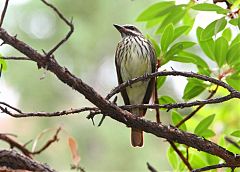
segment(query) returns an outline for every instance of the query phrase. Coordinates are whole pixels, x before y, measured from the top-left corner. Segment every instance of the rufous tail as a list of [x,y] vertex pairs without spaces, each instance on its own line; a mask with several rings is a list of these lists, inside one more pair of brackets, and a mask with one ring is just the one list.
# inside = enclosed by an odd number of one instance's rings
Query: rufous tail
[[[142,147],[143,145],[143,131],[139,129],[133,128],[131,130],[131,143],[133,147]],[[144,116],[144,112],[142,110],[136,109],[132,109],[131,113],[135,115],[141,117],[139,116]]]

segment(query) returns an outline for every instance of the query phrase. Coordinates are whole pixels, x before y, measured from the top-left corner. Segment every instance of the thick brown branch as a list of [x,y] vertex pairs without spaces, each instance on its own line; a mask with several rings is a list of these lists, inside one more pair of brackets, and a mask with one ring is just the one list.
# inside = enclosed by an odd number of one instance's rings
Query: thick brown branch
[[0,166],[4,167],[2,166],[8,167],[12,169],[26,170],[33,171],[38,171],[51,172],[55,172],[55,170],[50,168],[47,164],[42,164],[33,160],[26,156],[20,154],[13,150],[0,150]]
[[[55,74],[61,81],[85,96],[89,101],[99,108],[102,113],[130,127],[134,128],[138,128],[148,133],[151,133],[156,136],[159,137],[195,148],[200,151],[204,151],[210,154],[215,155],[225,160],[227,164],[234,166],[240,166],[240,158],[236,157],[233,153],[225,149],[210,141],[206,140],[188,132],[184,132],[180,130],[175,127],[163,125],[159,123],[153,122],[133,116],[132,114],[118,107],[112,103],[106,100],[101,96],[92,88],[86,84],[80,79],[75,76],[71,73],[65,68],[60,66],[55,59],[44,56],[38,53],[30,47],[21,41],[14,37],[9,35],[6,31],[0,28],[0,38],[6,43],[14,47],[22,53],[33,60],[37,62],[40,67],[48,66],[47,70],[48,70]],[[150,75],[153,77],[157,75],[161,76],[165,75],[182,75],[188,77],[194,77],[212,82],[213,83],[224,87],[228,89],[232,93],[224,98],[228,99],[232,98],[235,93],[235,90],[225,83],[215,79],[200,75],[191,73],[177,72],[173,71],[171,72],[162,72],[161,75],[157,73]],[[235,97],[240,97],[240,93],[236,93]],[[208,101],[211,103],[214,99]]]
[[31,159],[31,155],[30,151],[21,144],[8,136],[5,134],[1,134],[0,132],[0,140],[2,140],[9,144],[11,149],[14,148],[16,148],[21,151],[24,155],[30,157]]

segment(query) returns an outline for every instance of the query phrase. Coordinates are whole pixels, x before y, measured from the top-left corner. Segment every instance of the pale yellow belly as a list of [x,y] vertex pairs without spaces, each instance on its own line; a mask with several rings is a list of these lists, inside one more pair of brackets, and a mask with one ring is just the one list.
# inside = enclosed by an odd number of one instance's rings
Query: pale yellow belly
[[[136,53],[135,55],[132,51],[132,56],[129,58],[125,59],[126,61],[122,67],[121,66],[121,71],[123,82],[143,75],[151,73],[152,70],[151,67],[150,59],[146,57],[138,57]],[[144,98],[148,86],[149,80],[147,81],[141,81],[131,85],[131,87],[127,87],[126,90],[129,98],[130,104],[141,104]]]

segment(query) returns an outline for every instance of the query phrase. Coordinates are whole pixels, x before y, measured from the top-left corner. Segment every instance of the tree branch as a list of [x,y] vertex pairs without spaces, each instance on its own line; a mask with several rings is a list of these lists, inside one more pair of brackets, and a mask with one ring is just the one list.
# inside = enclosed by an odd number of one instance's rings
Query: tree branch
[[50,168],[47,164],[42,164],[33,160],[26,156],[20,154],[13,150],[0,150],[0,166],[5,166],[12,169],[26,170],[33,171],[38,171],[51,172],[55,172],[55,170]]
[[150,172],[158,172],[151,164],[147,162],[147,167]]
[[[179,128],[181,125],[191,118],[202,108],[207,104],[202,104],[200,105],[193,111],[181,120],[181,121],[175,126]],[[218,86],[218,84],[216,87],[207,98],[207,100],[211,99],[215,94],[217,92]]]
[[33,61],[27,57],[16,57],[8,56],[9,57],[4,56],[6,57],[0,56],[0,59],[9,60],[16,60],[16,61],[20,60]]
[[0,102],[0,104],[3,104],[11,109],[12,109],[19,113],[14,113],[10,111],[10,110],[5,107],[0,106],[0,108],[2,111],[2,112],[7,114],[11,116],[16,118],[27,117],[51,117],[67,115],[72,114],[88,111],[92,111],[97,112],[99,111],[99,109],[94,107],[87,107],[75,109],[65,110],[53,112],[23,112],[20,110],[7,104],[8,103]]
[[61,19],[67,24],[65,25],[68,25],[70,29],[68,33],[67,34],[64,39],[63,39],[48,52],[46,56],[50,57],[61,45],[67,41],[73,32],[74,31],[74,27],[72,23],[72,20],[69,22],[57,8],[53,5],[49,3],[44,0],[41,0],[43,3],[53,9],[60,18]]
[[[232,167],[240,167],[240,158],[235,156],[233,153],[225,149],[210,141],[206,140],[188,132],[184,132],[175,127],[169,126],[143,119],[139,118],[124,110],[118,107],[101,96],[91,87],[75,76],[65,68],[59,65],[55,59],[40,54],[29,46],[15,37],[8,34],[4,29],[0,28],[0,37],[5,43],[10,45],[34,61],[36,61],[39,67],[43,67],[43,68],[47,65],[47,69],[56,75],[61,81],[85,96],[89,101],[99,108],[99,109],[103,114],[128,126],[132,128],[138,128],[146,132],[165,139],[192,147],[197,149],[197,150],[206,152],[210,154],[215,155],[225,160],[228,165]],[[199,78],[197,79],[205,80],[218,85],[222,86],[230,91],[230,95],[221,98],[208,100],[208,102],[204,101],[206,103],[215,103],[228,100],[234,97],[240,98],[240,93],[235,91],[232,87],[221,81],[205,76],[197,74],[173,71],[169,72],[154,73],[149,76],[151,77],[171,75],[175,76],[182,75],[180,76]],[[187,106],[199,105],[200,103],[196,102]],[[139,78],[134,80],[140,80]]]
[[172,141],[168,141],[174,150],[178,155],[186,166],[190,171],[193,170],[193,169],[188,161],[183,155],[182,153],[176,146]]
[[[173,70],[175,71],[162,71],[153,73],[136,78],[130,80],[121,84],[113,89],[106,97],[106,99],[109,99],[114,95],[120,92],[127,87],[137,82],[147,80],[151,78],[154,78],[158,76],[181,76],[191,78],[196,78],[205,81],[207,81],[216,85],[218,85],[226,89],[231,93],[233,92],[237,92],[236,90],[229,85],[224,82],[220,80],[203,75],[192,72],[185,72],[177,71]],[[238,91],[238,95],[240,98],[240,94]]]
[[219,168],[228,167],[232,167],[226,164],[227,163],[223,163],[221,164],[220,164],[208,166],[201,168],[193,170],[191,171],[194,172],[199,172],[206,171]]
[[3,22],[7,9],[9,0],[6,0],[5,3],[1,16],[0,23],[0,29],[2,26]]
[[60,139],[58,139],[58,135],[61,130],[61,127],[59,127],[56,131],[56,132],[53,137],[53,138],[47,141],[40,149],[36,151],[32,151],[28,150],[25,146],[27,145],[25,143],[24,145],[20,143],[8,136],[6,135],[8,134],[1,134],[0,132],[0,140],[2,140],[9,144],[11,149],[16,148],[21,151],[24,155],[30,158],[32,158],[33,155],[39,154],[45,150],[51,145],[52,145],[52,143],[56,142]]

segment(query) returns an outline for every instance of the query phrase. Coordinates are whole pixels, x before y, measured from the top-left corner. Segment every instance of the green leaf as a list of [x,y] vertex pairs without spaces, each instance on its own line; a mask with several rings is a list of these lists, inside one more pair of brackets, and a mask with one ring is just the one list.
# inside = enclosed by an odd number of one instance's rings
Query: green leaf
[[235,26],[239,26],[237,27],[240,28],[240,17],[232,19],[228,22],[231,24]]
[[189,26],[189,28],[186,33],[190,32],[194,24],[196,16],[194,16],[196,15],[190,12],[192,11],[187,10],[187,11],[184,16],[183,19],[183,24]]
[[169,147],[167,152],[168,160],[171,165],[173,169],[177,169],[179,162],[179,160],[177,154],[174,152],[172,147]]
[[230,45],[230,47],[231,47],[240,42],[240,34],[238,34],[233,40]]
[[223,16],[223,18],[216,20],[211,23],[202,31],[200,39],[201,41],[205,41],[212,38],[212,36],[216,35],[216,34],[224,29],[227,23],[226,19]]
[[187,64],[188,63],[187,60],[190,59],[190,63],[192,63],[198,66],[199,67],[201,67],[209,71],[210,71],[208,64],[200,57],[198,55],[185,51],[181,51],[181,52],[177,54],[181,57],[182,57],[182,61],[180,62],[184,62],[185,59]]
[[232,33],[230,28],[227,28],[223,31],[222,36],[228,41],[230,41],[232,37]]
[[7,69],[7,64],[5,60],[1,58],[3,57],[0,53],[0,66],[2,66],[1,69],[2,67],[2,71],[6,71]]
[[[240,154],[240,149],[236,147],[236,146],[232,144],[228,144],[226,148],[227,150],[233,152],[237,155],[238,154]],[[240,142],[240,141],[239,141],[235,143],[237,143],[239,146]],[[231,172],[229,171],[231,170],[227,171],[227,172]]]
[[232,4],[237,0],[227,0],[227,1]]
[[228,10],[227,10],[215,4],[205,3],[200,3],[202,4],[197,4],[193,6],[192,5],[192,9],[200,11],[214,11],[218,13],[219,14],[226,14],[230,11]]
[[167,77],[165,76],[158,76],[157,79],[157,91],[160,87],[161,88],[165,81]]
[[160,56],[160,52],[161,52],[160,48],[157,42],[149,35],[145,36],[150,40],[155,50],[157,58],[158,57]]
[[204,30],[200,27],[198,27],[197,30],[197,35],[198,41],[200,45],[200,46],[203,51],[210,59],[215,60],[215,56],[214,51],[215,50],[214,46],[214,42],[212,38],[208,39],[210,40],[205,41],[201,41],[200,38],[201,34],[203,31]]
[[162,16],[167,14],[170,10],[170,8],[174,6],[175,2],[173,1],[169,1],[165,2],[162,2],[156,3],[152,5],[145,10],[138,16],[137,21],[146,21],[154,19],[158,17],[162,17]]
[[206,159],[209,165],[210,164],[219,164],[220,158],[216,156],[206,153],[205,154]]
[[185,25],[183,26],[182,26],[175,28],[174,33],[173,40],[175,40],[187,31],[190,27],[190,26]]
[[163,52],[166,52],[167,49],[172,42],[173,40],[174,33],[174,29],[172,24],[169,24],[164,30],[164,31],[161,38],[161,48]]
[[220,37],[216,40],[215,45],[215,59],[219,67],[222,67],[223,63],[224,65],[226,61],[226,57],[228,50],[228,42],[224,37]]
[[159,27],[156,32],[156,34],[159,34],[163,32],[166,26],[168,26],[170,23],[175,24],[179,22],[184,16],[186,12],[186,8],[185,10],[186,5],[184,4],[180,5],[178,5],[174,6],[166,17],[163,21]]
[[214,131],[209,129],[206,129],[201,135],[202,137],[207,138],[212,137],[216,135]]
[[195,79],[188,79],[188,82],[184,90],[184,92],[183,99],[185,100],[189,100],[197,96],[205,90],[208,85],[204,84],[202,81]]
[[226,82],[235,89],[239,91],[240,91],[240,83],[239,85],[240,76],[236,77],[236,75],[231,75],[227,77],[226,78]]
[[159,99],[159,104],[167,104],[176,103],[176,102],[172,97],[166,96],[161,96]]
[[215,115],[214,113],[213,115],[211,115],[207,117],[200,121],[198,125],[196,127],[194,131],[194,133],[200,136],[203,136],[204,134],[205,132],[205,134],[209,132],[208,129],[208,128],[212,123],[214,119]]
[[189,162],[194,169],[197,168],[199,168],[204,167],[209,165],[206,161],[204,157],[205,156],[199,155],[198,151],[197,153],[191,153],[191,155],[189,161]]
[[[174,125],[178,125],[177,124],[184,119],[183,118],[177,111],[172,111],[172,121]],[[178,128],[184,131],[187,131],[187,128],[185,123],[184,123]]]
[[240,130],[235,130],[237,131],[232,132],[231,135],[237,137],[239,137],[240,139]]
[[237,43],[230,47],[227,53],[227,57],[226,59],[228,64],[233,66],[234,65],[238,64],[240,61],[240,51],[238,51],[240,46],[240,42]]
[[145,27],[148,29],[153,27],[157,25],[159,25],[159,23],[163,23],[162,22],[166,16],[165,14],[164,16],[150,20],[146,21],[146,23]]
[[188,41],[183,41],[185,42],[179,42],[173,45],[170,49],[166,54],[165,58],[168,59],[175,55],[176,54],[183,50],[191,47],[195,45],[196,43]]

